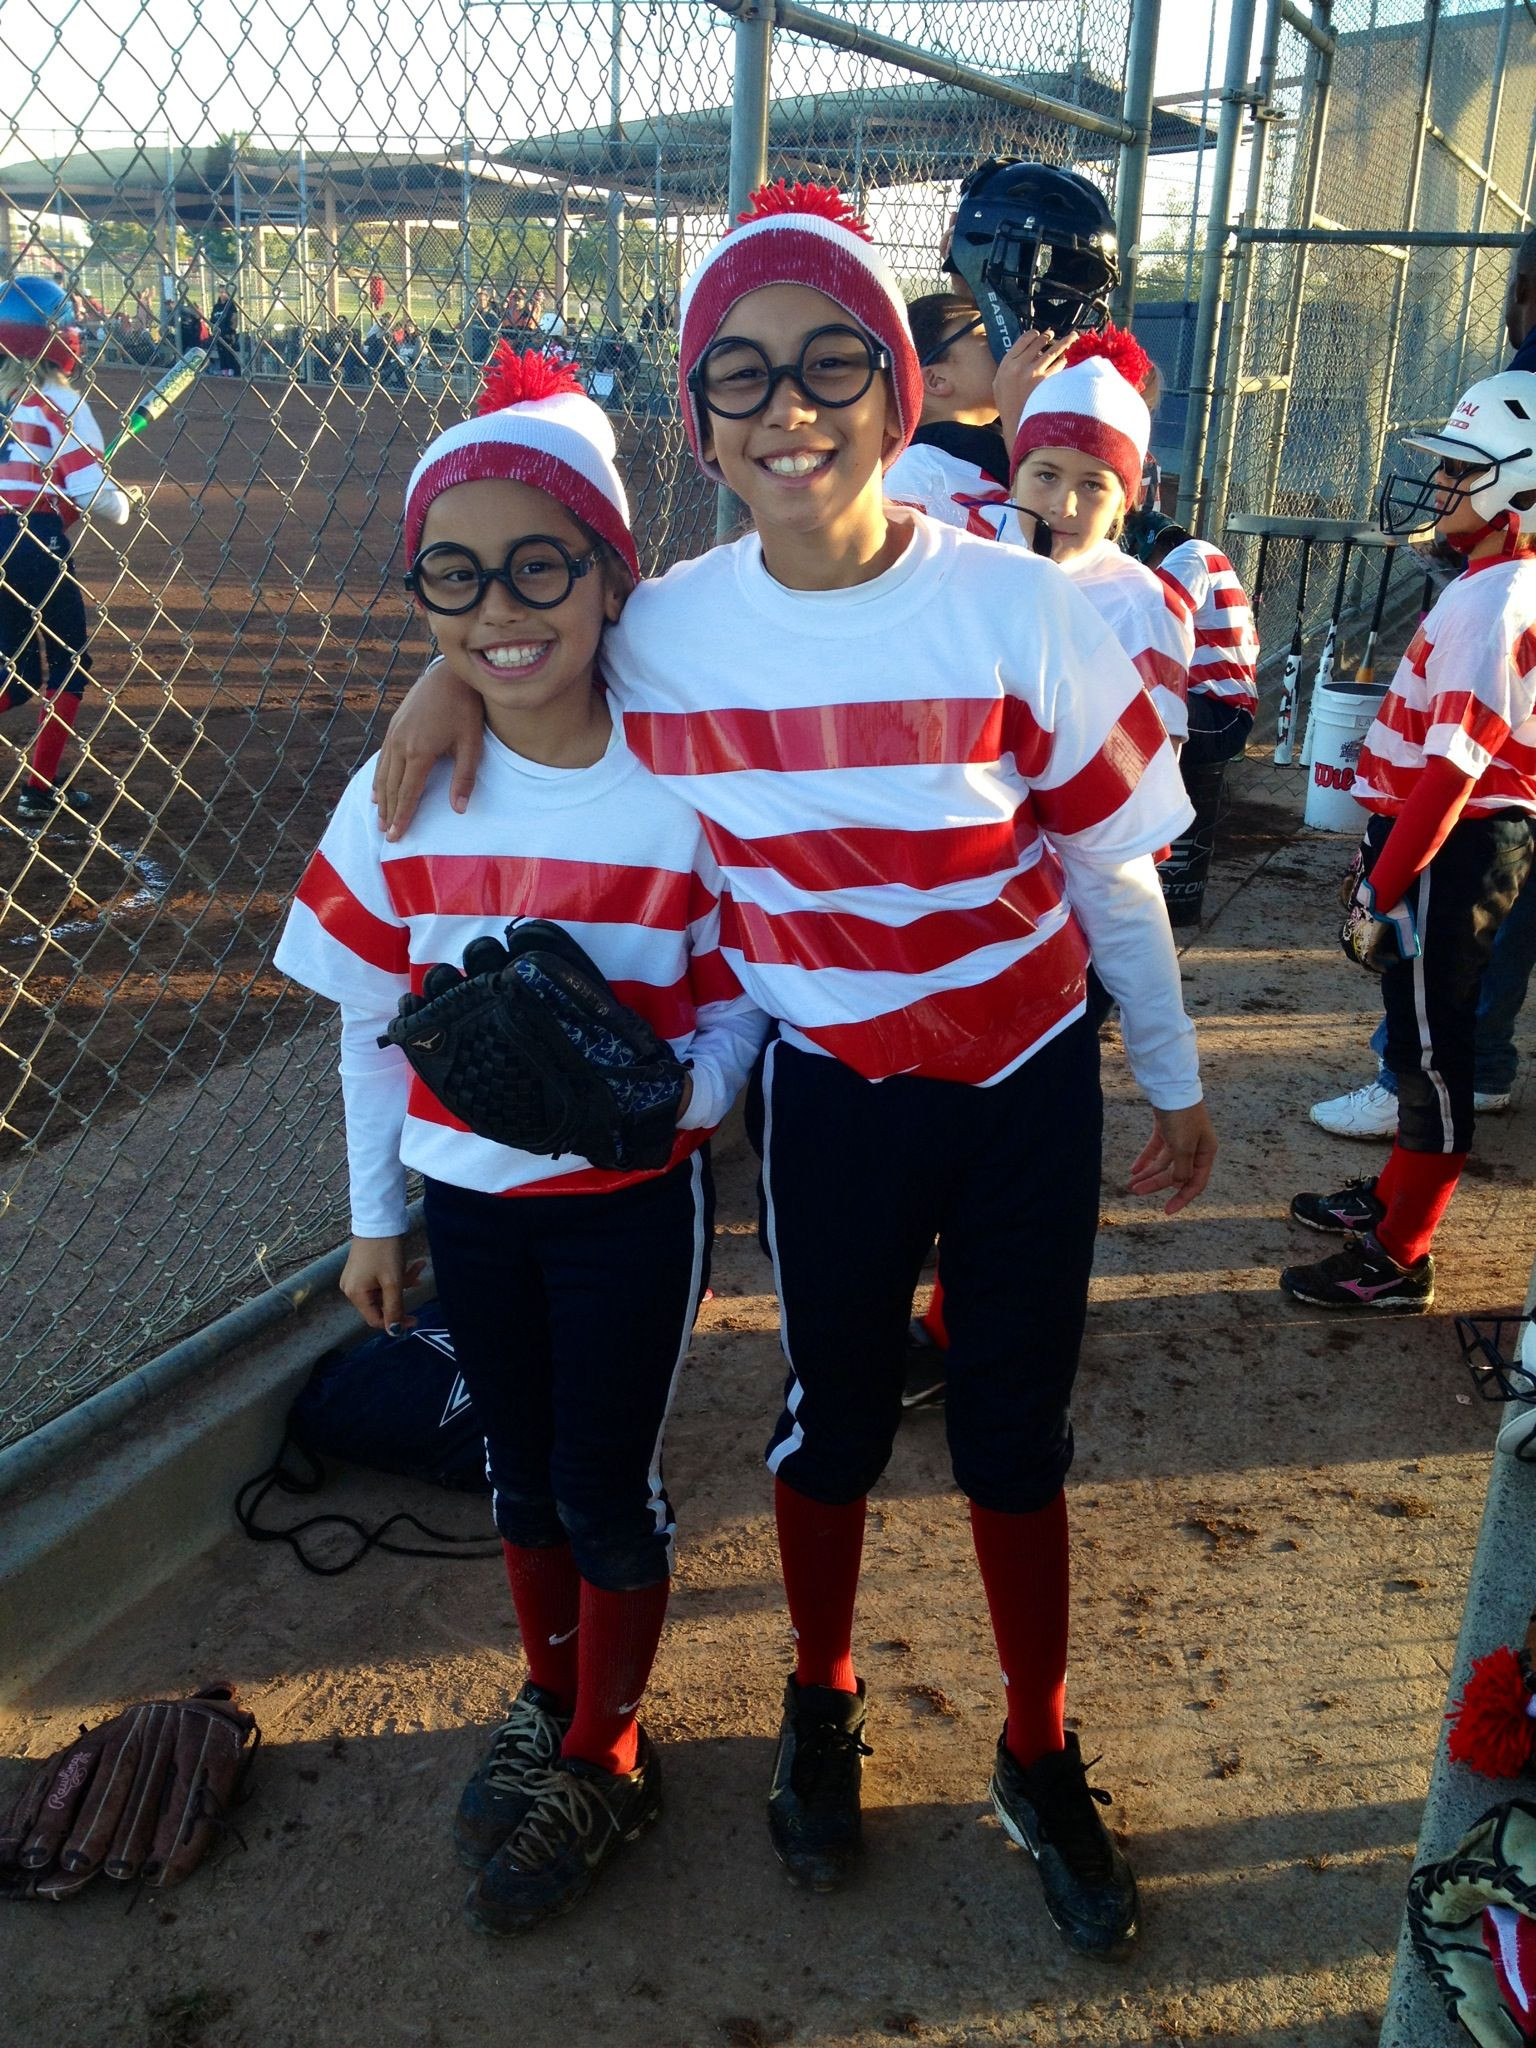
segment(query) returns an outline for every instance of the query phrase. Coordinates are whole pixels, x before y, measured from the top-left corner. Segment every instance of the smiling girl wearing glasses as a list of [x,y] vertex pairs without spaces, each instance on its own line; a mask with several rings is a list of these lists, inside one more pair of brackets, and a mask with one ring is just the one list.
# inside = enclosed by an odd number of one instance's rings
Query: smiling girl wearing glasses
[[[609,646],[629,746],[698,810],[728,880],[720,948],[780,1030],[764,1063],[763,1232],[773,1258],[789,1378],[768,1450],[786,1595],[796,1640],[767,1807],[772,1846],[796,1884],[827,1891],[850,1876],[862,1849],[859,1793],[868,1721],[852,1643],[867,1495],[885,1469],[899,1424],[908,1309],[925,1248],[940,1234],[950,1309],[949,1439],[1006,1681],[1007,1716],[990,1789],[1005,1829],[1037,1858],[1050,1913],[1074,1947],[1103,1954],[1135,1934],[1136,1887],[1062,1716],[1067,1647],[1069,1418],[1099,1207],[1102,1097],[1084,984],[1089,951],[1122,1005],[1130,1060],[1156,1107],[1153,1137],[1132,1169],[1131,1187],[1182,1209],[1207,1183],[1215,1148],[1151,855],[1189,819],[1170,748],[1134,669],[1094,611],[1053,564],[886,505],[885,473],[918,422],[922,378],[896,279],[839,193],[778,185],[708,254],[683,291],[679,340],[684,426],[700,466],[746,502],[756,530],[638,590]],[[422,758],[456,747],[465,705],[441,673],[416,687],[414,744],[397,741],[379,783],[388,828],[398,831]]]
[[[406,1169],[422,1173],[432,1265],[459,1368],[487,1437],[487,1471],[530,1676],[462,1796],[452,1832],[459,1859],[477,1872],[465,1912],[486,1933],[517,1933],[576,1903],[611,1850],[645,1830],[660,1811],[659,1765],[636,1716],[663,1625],[675,1528],[660,1469],[663,1426],[709,1267],[713,1201],[705,1139],[737,1094],[767,1029],[718,952],[720,878],[693,811],[644,770],[618,737],[597,665],[604,627],[616,619],[639,569],[609,424],[564,367],[503,347],[491,368],[483,415],[440,434],[413,470],[406,501],[407,586],[429,621],[445,668],[481,707],[485,761],[472,802],[450,805],[446,769],[431,782],[409,832],[387,845],[370,800],[371,762],[354,776],[303,879],[276,960],[283,971],[342,1006],[342,1073],[354,1237],[341,1288],[375,1327],[403,1320]],[[476,1137],[448,1114],[380,1035],[406,990],[420,990],[428,970],[521,917],[554,919],[570,930],[620,995],[690,1067],[672,1160],[660,1173],[602,1172],[581,1159],[534,1156]]]

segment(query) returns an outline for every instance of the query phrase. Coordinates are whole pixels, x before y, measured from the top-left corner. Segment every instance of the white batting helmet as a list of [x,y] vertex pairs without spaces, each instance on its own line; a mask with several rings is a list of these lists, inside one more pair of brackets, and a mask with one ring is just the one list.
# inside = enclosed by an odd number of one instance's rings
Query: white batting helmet
[[1506,370],[1474,385],[1461,397],[1442,431],[1404,436],[1404,445],[1423,451],[1440,461],[1474,465],[1453,487],[1397,474],[1388,475],[1382,492],[1381,523],[1388,533],[1411,533],[1431,524],[1441,512],[1465,500],[1491,528],[1502,525],[1519,533],[1536,533],[1536,373]]

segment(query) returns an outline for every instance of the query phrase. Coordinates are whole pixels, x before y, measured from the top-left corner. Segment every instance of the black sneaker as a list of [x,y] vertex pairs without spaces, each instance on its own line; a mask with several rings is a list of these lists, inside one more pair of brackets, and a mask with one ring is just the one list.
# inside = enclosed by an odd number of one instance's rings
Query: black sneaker
[[95,806],[95,798],[88,790],[73,786],[63,791],[56,787],[41,788],[31,783],[24,783],[16,798],[16,816],[22,821],[42,821],[53,817],[63,805],[79,815],[89,813]]
[[1377,1176],[1353,1179],[1342,1189],[1332,1194],[1302,1193],[1293,1199],[1290,1209],[1292,1219],[1305,1227],[1320,1232],[1336,1234],[1372,1232],[1385,1218],[1386,1206],[1375,1197]]
[[994,1809],[1008,1836],[1036,1860],[1049,1915],[1069,1947],[1087,1955],[1106,1956],[1130,1942],[1137,1935],[1138,1893],[1132,1869],[1098,1814],[1097,1805],[1111,1803],[1109,1793],[1089,1785],[1076,1734],[1067,1734],[1065,1750],[1043,1756],[1027,1769],[1019,1764],[1000,1737],[989,1791]]
[[1428,1252],[1410,1267],[1400,1266],[1386,1253],[1374,1236],[1349,1234],[1341,1251],[1315,1264],[1287,1268],[1280,1274],[1280,1288],[1299,1301],[1324,1308],[1383,1313],[1418,1313],[1434,1306],[1434,1263]]
[[487,1934],[518,1934],[573,1908],[590,1889],[600,1868],[621,1844],[635,1841],[660,1817],[661,1775],[659,1763],[642,1729],[635,1770],[619,1775],[577,1758],[562,1759],[550,1770],[529,1772],[523,1783],[528,1806],[520,1823],[485,1866],[466,1896],[464,1911],[470,1927]]
[[528,1681],[512,1704],[506,1720],[494,1731],[489,1750],[464,1789],[453,1824],[453,1843],[460,1862],[470,1869],[481,1870],[523,1819],[532,1801],[526,1785],[533,1774],[548,1771],[559,1758],[561,1744],[573,1718],[549,1692]]
[[863,1851],[859,1797],[863,1758],[872,1752],[862,1740],[867,1712],[863,1681],[855,1694],[818,1686],[800,1686],[792,1674],[787,1681],[783,1714],[768,1801],[768,1824],[773,1847],[794,1884],[822,1892],[834,1889],[851,1873]]
[[944,1401],[947,1381],[946,1353],[935,1342],[920,1319],[913,1319],[909,1326],[902,1400],[904,1410],[936,1405]]

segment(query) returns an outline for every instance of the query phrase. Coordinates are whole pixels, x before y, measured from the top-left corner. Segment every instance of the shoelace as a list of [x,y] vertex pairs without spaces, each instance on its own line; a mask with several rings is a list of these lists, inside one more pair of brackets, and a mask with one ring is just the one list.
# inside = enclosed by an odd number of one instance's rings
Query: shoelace
[[555,1858],[574,1840],[585,1841],[604,1826],[616,1832],[618,1823],[594,1783],[567,1771],[548,1770],[537,1772],[524,1782],[524,1789],[533,1795],[534,1805],[501,1853],[514,1868],[528,1875],[537,1872]]
[[843,1790],[858,1758],[873,1755],[873,1750],[856,1735],[831,1723],[819,1721],[797,1745],[792,1775],[793,1790],[802,1798],[815,1802],[829,1791],[836,1793]]
[[1103,1825],[1094,1811],[1094,1804],[1108,1806],[1114,1803],[1111,1793],[1088,1783],[1087,1774],[1102,1759],[1096,1756],[1073,1771],[1062,1773],[1054,1788],[1050,1808],[1041,1814],[1051,1840],[1077,1875],[1091,1879],[1106,1877],[1111,1869],[1111,1858]]
[[552,1718],[529,1702],[519,1701],[508,1718],[496,1731],[484,1781],[494,1791],[513,1792],[525,1790],[529,1770],[548,1767],[559,1753],[561,1734]]

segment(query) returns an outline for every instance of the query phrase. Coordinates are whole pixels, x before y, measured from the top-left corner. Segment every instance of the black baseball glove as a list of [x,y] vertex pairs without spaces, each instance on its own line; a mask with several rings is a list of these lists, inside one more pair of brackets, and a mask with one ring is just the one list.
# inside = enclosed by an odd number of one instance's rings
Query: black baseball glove
[[656,1170],[668,1164],[686,1079],[683,1065],[640,1015],[621,1003],[586,952],[558,924],[530,919],[506,927],[506,945],[489,937],[474,939],[464,952],[463,971],[445,962],[428,970],[421,995],[406,994],[380,1044],[397,1044],[438,1101],[474,1133],[503,1145],[554,1158],[572,1152],[607,1170]]

